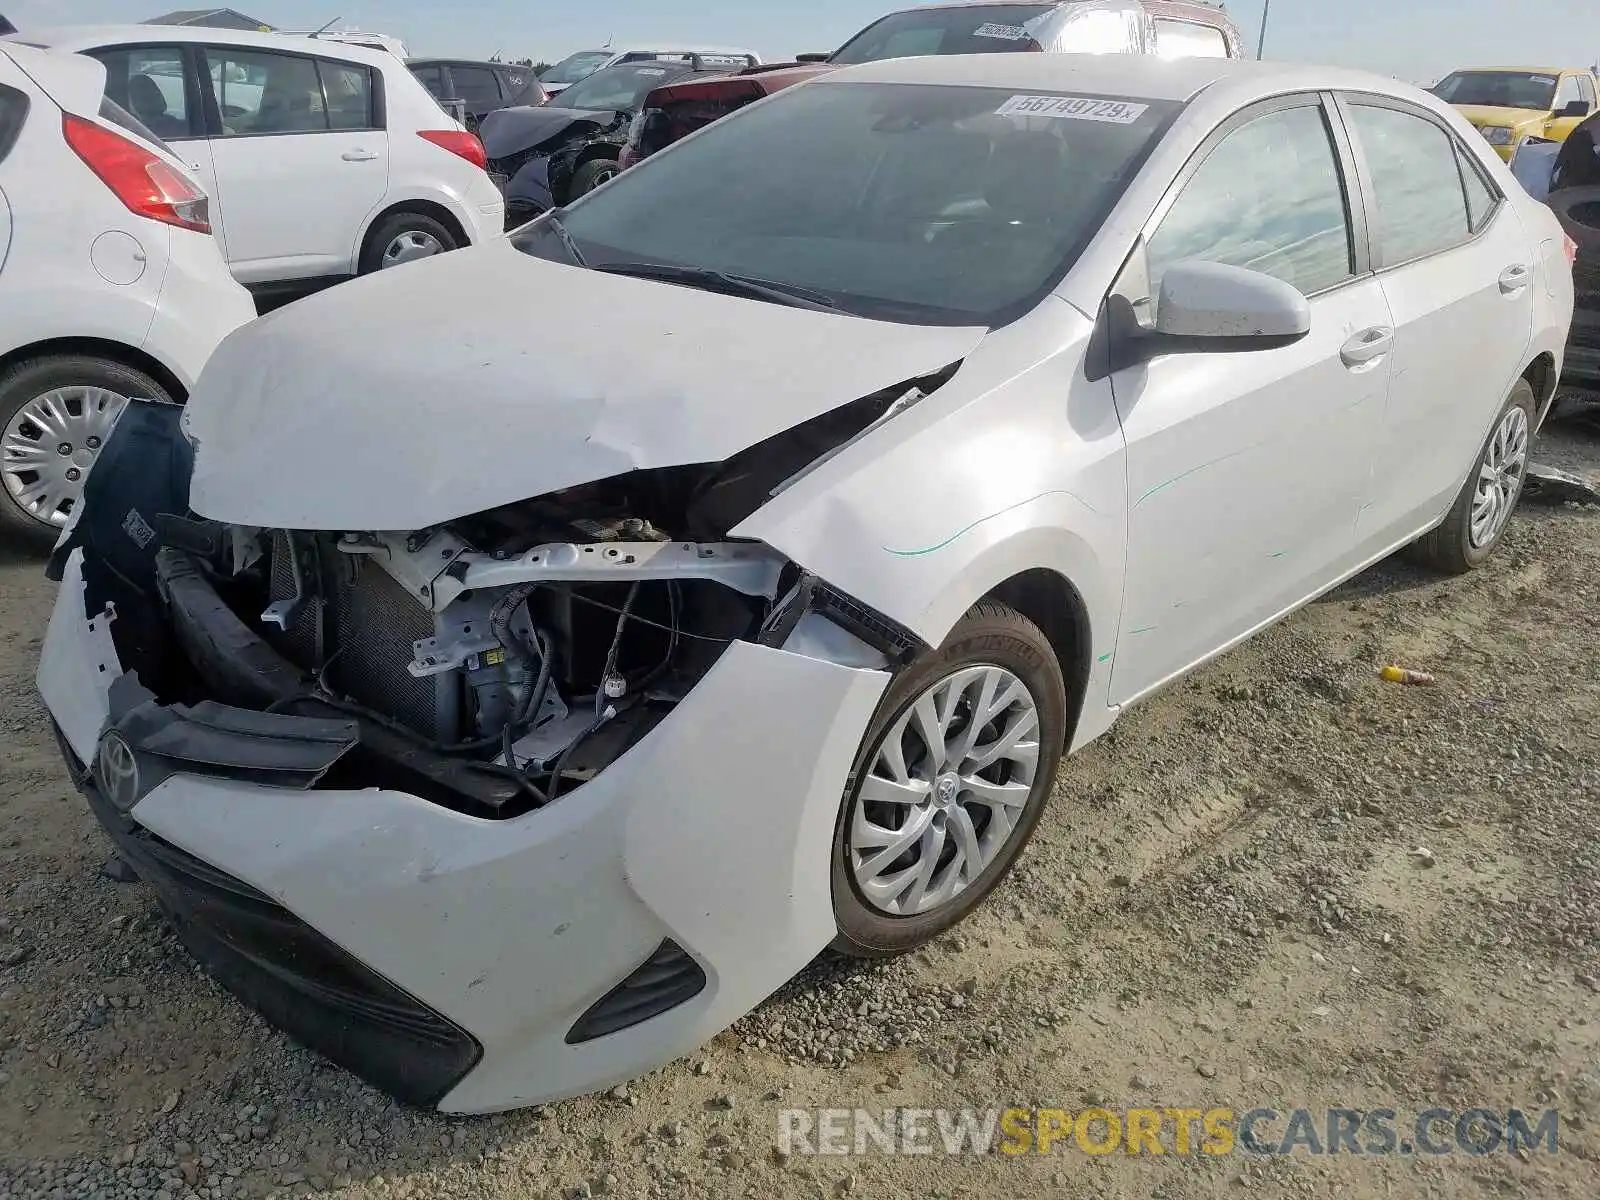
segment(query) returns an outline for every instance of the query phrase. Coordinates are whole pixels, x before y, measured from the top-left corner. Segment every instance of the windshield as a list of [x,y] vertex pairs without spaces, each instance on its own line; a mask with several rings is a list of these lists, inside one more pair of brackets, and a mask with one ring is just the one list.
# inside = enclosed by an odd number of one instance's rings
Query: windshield
[[577,52],[549,69],[541,78],[546,84],[569,85],[585,78],[601,68],[615,56],[610,50]]
[[637,111],[652,90],[687,73],[689,68],[679,64],[657,63],[617,65],[596,73],[560,93],[554,102],[555,106],[572,109],[629,112]]
[[865,29],[829,59],[836,64],[859,64],[887,59],[918,56],[1033,51],[1041,49],[1025,25],[1056,10],[1056,4],[1017,4],[912,10],[888,15]]
[[[794,88],[721,121],[627,172],[562,215],[573,242],[591,266],[638,263],[706,269],[818,294],[848,313],[918,324],[999,325],[1025,313],[1065,274],[1111,208],[1178,105],[1103,97],[1018,95],[1009,89],[828,83]],[[546,222],[536,222],[513,235],[519,250],[559,261],[572,260]]]
[[1555,74],[1520,72],[1467,71],[1450,74],[1433,89],[1438,97],[1450,104],[1505,107],[1549,112],[1553,105],[1558,79]]

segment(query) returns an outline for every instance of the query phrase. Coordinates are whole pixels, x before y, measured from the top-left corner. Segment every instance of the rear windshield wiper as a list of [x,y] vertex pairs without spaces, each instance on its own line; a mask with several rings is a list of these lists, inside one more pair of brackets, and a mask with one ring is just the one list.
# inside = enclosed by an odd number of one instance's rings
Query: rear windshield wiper
[[638,262],[613,262],[594,265],[592,270],[657,280],[768,301],[789,306],[820,311],[839,311],[839,303],[822,293],[808,289],[705,268]]

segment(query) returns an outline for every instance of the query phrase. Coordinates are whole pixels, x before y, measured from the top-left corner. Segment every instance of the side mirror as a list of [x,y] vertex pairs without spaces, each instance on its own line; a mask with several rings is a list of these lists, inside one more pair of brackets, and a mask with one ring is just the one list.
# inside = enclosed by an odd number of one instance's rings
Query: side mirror
[[1583,118],[1589,116],[1591,110],[1588,103],[1580,99],[1568,103],[1556,113],[1556,118]]
[[811,52],[796,55],[795,62],[803,64],[808,64],[825,63],[831,58],[831,53]]
[[1310,333],[1311,309],[1305,296],[1291,285],[1258,271],[1217,263],[1186,260],[1167,268],[1161,283],[1153,332],[1149,337],[1152,352],[1224,352],[1268,349],[1291,345]]

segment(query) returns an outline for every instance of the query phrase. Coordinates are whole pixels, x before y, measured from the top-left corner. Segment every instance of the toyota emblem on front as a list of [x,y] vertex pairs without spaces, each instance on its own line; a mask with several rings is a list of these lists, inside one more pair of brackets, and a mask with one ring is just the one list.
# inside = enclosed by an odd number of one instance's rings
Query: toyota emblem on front
[[139,796],[139,769],[135,754],[124,738],[114,732],[108,734],[102,739],[96,767],[96,775],[101,789],[109,801],[122,812],[131,809]]

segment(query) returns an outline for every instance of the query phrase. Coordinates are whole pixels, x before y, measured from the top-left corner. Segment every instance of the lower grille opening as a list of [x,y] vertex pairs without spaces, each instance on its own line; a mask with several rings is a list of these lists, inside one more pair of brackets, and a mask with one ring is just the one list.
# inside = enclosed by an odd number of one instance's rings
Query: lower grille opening
[[671,939],[666,939],[648,960],[587,1011],[571,1029],[565,1039],[568,1044],[579,1044],[633,1027],[681,1005],[700,993],[708,983],[705,971],[685,950]]
[[115,843],[119,855],[154,889],[163,911],[185,946],[227,990],[283,1031],[401,1101],[425,1108],[433,1108],[478,1064],[483,1049],[471,1035],[376,972],[257,889],[160,838],[118,813],[86,777],[80,784],[95,815]]

